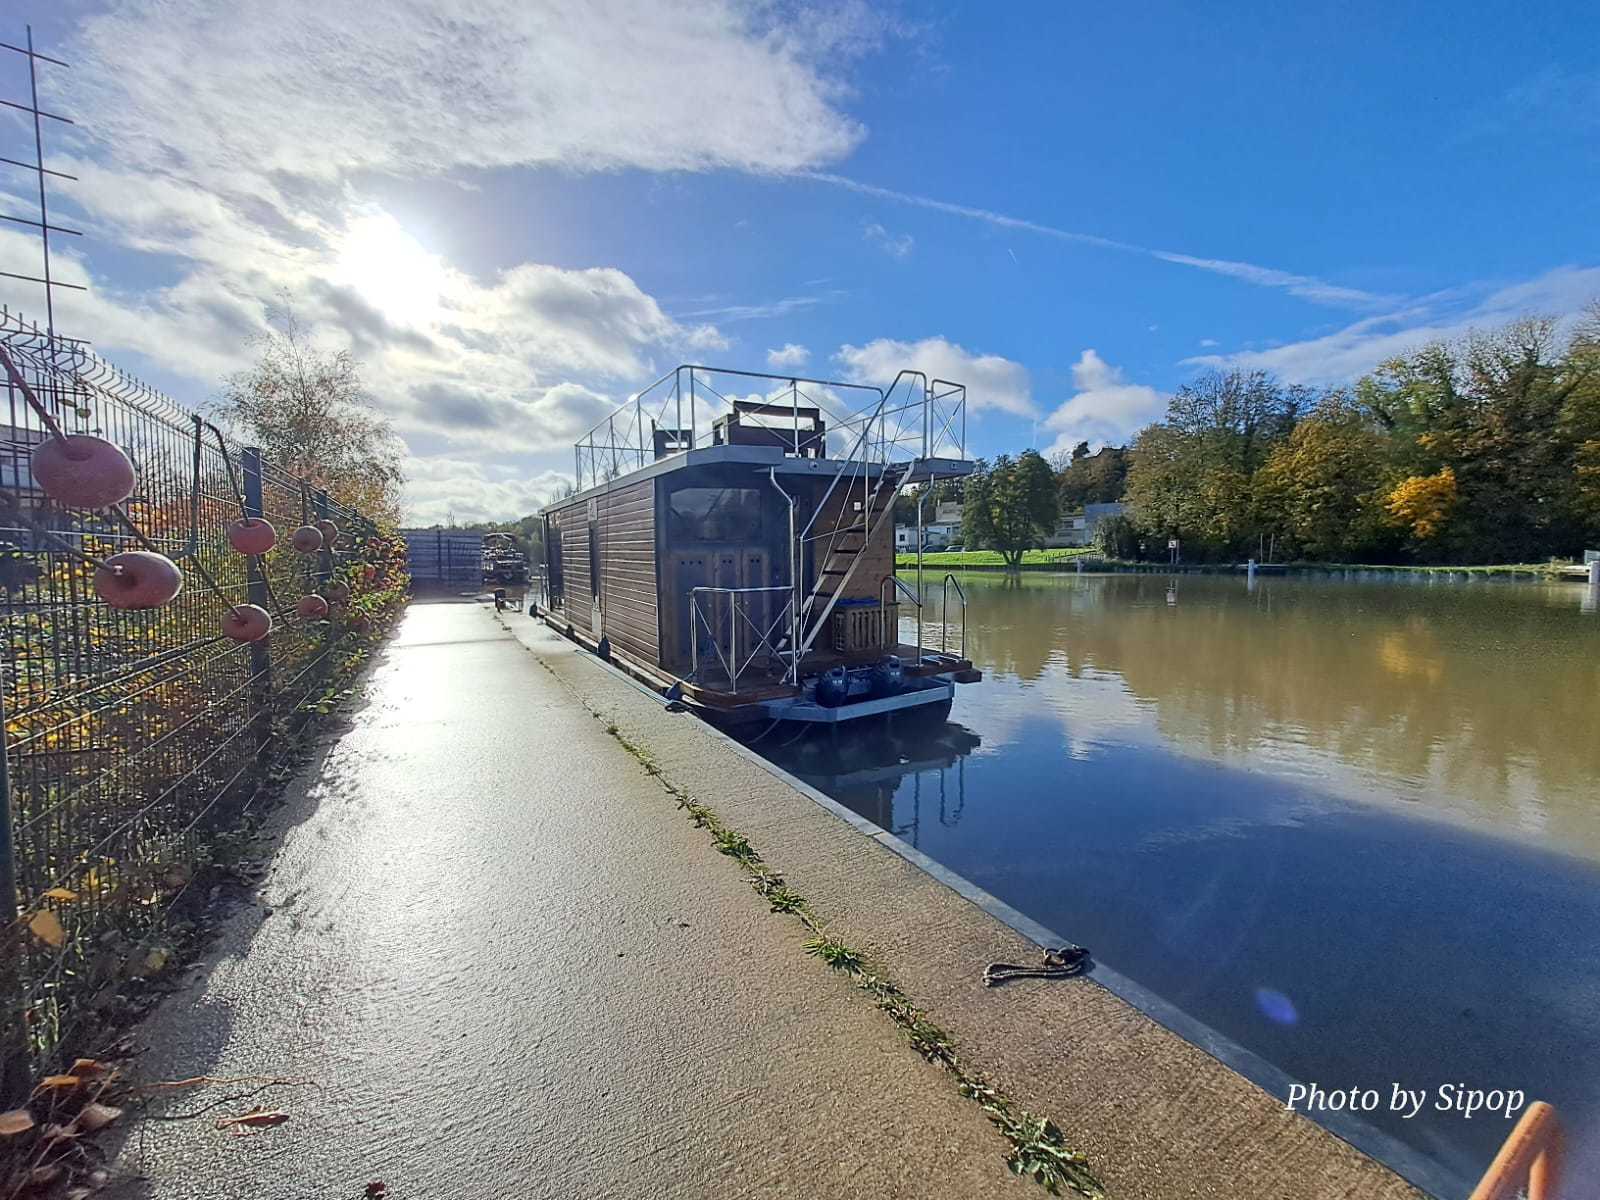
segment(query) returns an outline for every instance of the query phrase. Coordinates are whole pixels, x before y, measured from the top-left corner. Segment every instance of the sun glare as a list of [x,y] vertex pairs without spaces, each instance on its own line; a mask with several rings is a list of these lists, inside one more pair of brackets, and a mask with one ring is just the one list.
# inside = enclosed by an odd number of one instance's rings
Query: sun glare
[[393,323],[410,326],[423,326],[437,319],[448,274],[446,264],[405,231],[393,217],[386,214],[374,214],[352,220],[340,242],[333,272],[334,281],[349,286]]

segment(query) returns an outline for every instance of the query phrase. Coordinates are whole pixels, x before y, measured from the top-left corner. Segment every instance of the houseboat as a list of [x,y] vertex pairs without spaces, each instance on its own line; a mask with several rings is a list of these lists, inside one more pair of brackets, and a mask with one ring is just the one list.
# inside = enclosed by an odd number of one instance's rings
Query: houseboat
[[[966,475],[964,386],[905,370],[887,387],[684,365],[658,379],[587,433],[575,446],[576,492],[542,509],[545,551],[542,596],[534,608],[550,625],[719,724],[780,720],[831,724],[888,714],[947,715],[956,687],[982,678],[965,656],[966,604],[958,583],[948,575],[938,613],[924,610],[920,556],[912,579],[897,574],[893,537],[895,500],[907,489]],[[902,642],[902,628],[915,623],[912,642]]]

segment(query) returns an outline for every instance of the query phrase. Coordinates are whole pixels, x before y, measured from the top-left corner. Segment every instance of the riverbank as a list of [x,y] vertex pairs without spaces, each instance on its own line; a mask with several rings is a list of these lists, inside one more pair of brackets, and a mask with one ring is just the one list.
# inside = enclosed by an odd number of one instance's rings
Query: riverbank
[[[1234,574],[1247,572],[1246,563],[1170,563],[1100,558],[1091,548],[1025,552],[1021,566],[1009,566],[996,551],[925,553],[922,561],[925,570],[956,571],[1036,571],[1167,574]],[[1258,564],[1259,574],[1361,574],[1407,576],[1442,576],[1544,579],[1573,579],[1582,583],[1581,567],[1567,563],[1532,563],[1476,565],[1424,565],[1311,562]],[[918,564],[915,554],[897,554],[896,569],[912,569]]]
[[[394,1196],[628,1194],[647,1180],[652,1195],[936,1196],[1043,1195],[1006,1166],[1041,1167],[1079,1150],[1108,1193],[1123,1199],[1415,1197],[1404,1182],[1087,978],[981,986],[984,963],[1037,959],[1038,946],[942,881],[911,850],[856,820],[526,617],[467,605],[416,605],[374,675],[368,706],[330,754],[326,771],[289,805],[262,901],[233,922],[202,977],[170,999],[144,1030],[148,1078],[261,1075],[315,1084],[263,1097],[291,1119],[243,1145],[202,1120],[145,1121],[121,1157],[163,1196],[355,1194],[380,1179]],[[228,1092],[161,1104],[153,1115],[172,1117]]]
[[[980,1076],[1018,1107],[1053,1121],[1067,1146],[1081,1151],[1110,1196],[1267,1198],[1418,1195],[1394,1174],[1286,1108],[1277,1098],[1154,1021],[1096,980],[1102,975],[1138,995],[1140,988],[1100,967],[1093,978],[1018,982],[996,990],[982,987],[981,970],[988,961],[1037,962],[1040,944],[1062,940],[936,865],[908,845],[783,773],[756,754],[695,720],[666,712],[658,699],[537,623],[507,614],[502,619],[583,704],[595,711],[683,803],[710,805],[720,823],[753,846],[841,945],[860,948],[874,974],[891,980],[955,1049],[964,1070]],[[1191,1036],[1225,1057],[1231,1047],[1208,1031],[1192,1027]],[[1276,1080],[1273,1070],[1244,1055],[1239,1065]],[[1184,1017],[1145,994],[1141,997],[1180,1025]],[[1353,1123],[1342,1137],[1373,1133]]]

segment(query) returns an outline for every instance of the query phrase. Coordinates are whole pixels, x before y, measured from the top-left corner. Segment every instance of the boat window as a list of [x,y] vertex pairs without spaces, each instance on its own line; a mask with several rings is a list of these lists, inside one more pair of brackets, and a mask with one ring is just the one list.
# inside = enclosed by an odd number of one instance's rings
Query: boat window
[[681,488],[671,495],[669,503],[669,532],[675,542],[748,542],[761,538],[763,493],[757,488],[725,487]]

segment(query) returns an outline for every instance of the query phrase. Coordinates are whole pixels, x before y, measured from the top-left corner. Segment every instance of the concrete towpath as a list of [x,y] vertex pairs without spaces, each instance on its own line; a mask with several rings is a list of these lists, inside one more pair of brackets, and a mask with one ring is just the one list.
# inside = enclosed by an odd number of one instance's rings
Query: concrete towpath
[[[140,1067],[147,1077],[266,1075],[315,1079],[319,1089],[279,1088],[260,1098],[293,1114],[284,1127],[246,1139],[219,1134],[211,1120],[148,1122],[127,1143],[120,1166],[143,1174],[154,1197],[357,1197],[376,1179],[395,1197],[804,1196],[971,1197],[1032,1188],[1006,1174],[1003,1140],[849,983],[803,953],[799,924],[777,918],[623,747],[479,605],[414,605],[372,680],[368,704],[331,753],[312,790],[285,810],[286,835],[258,907],[232,922],[203,984],[166,1004],[140,1037],[153,1048]],[[194,1107],[210,1094],[174,1100],[171,1111]]]
[[[537,623],[470,604],[414,605],[373,674],[367,699],[310,784],[278,810],[281,845],[258,903],[234,917],[197,983],[164,1004],[143,1030],[145,1077],[269,1075],[313,1079],[318,1087],[276,1089],[260,1098],[293,1114],[287,1125],[250,1138],[229,1137],[204,1120],[143,1122],[129,1136],[117,1165],[143,1179],[125,1194],[164,1197],[356,1197],[380,1179],[392,1197],[968,1197],[1045,1194],[1006,1172],[1007,1143],[943,1071],[922,1061],[864,992],[804,953],[800,922],[774,914],[619,739],[645,748],[665,779],[696,795],[749,840],[850,944],[860,946],[958,1039],[963,1055],[1033,1111],[1054,1117],[1118,1199],[1400,1200],[1418,1195],[1402,1181],[1086,979],[981,987],[981,963],[1038,953],[1024,938],[686,716],[677,716]],[[169,1116],[219,1093],[168,1102]]]

